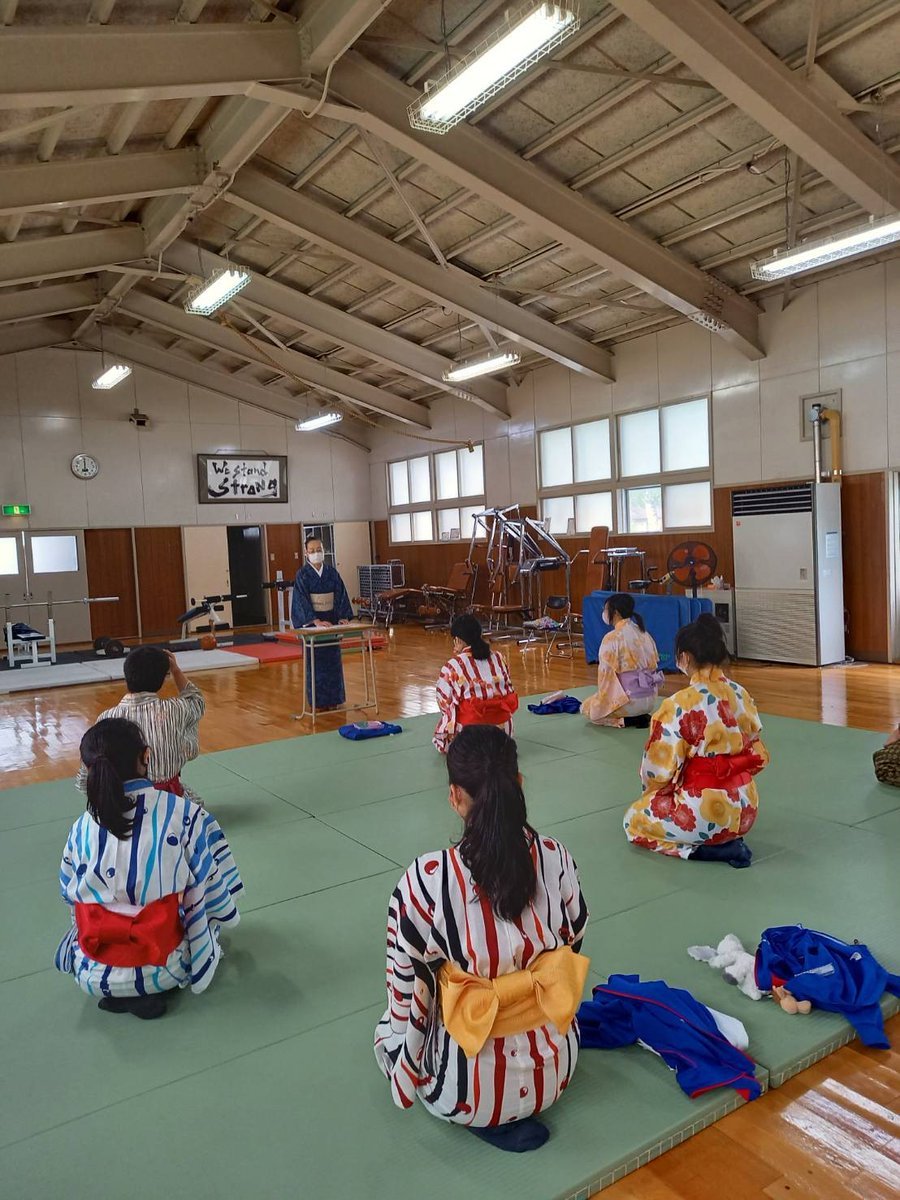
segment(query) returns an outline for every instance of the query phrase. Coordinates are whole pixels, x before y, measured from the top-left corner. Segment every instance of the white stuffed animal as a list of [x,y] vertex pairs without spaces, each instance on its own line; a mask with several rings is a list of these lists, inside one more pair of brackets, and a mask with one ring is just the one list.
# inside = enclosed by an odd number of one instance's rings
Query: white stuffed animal
[[693,946],[688,948],[688,954],[693,959],[706,962],[713,969],[722,971],[723,978],[728,982],[737,986],[742,993],[752,1000],[761,1000],[765,994],[758,989],[755,983],[755,956],[745,950],[740,939],[735,934],[728,934],[719,942],[718,946]]

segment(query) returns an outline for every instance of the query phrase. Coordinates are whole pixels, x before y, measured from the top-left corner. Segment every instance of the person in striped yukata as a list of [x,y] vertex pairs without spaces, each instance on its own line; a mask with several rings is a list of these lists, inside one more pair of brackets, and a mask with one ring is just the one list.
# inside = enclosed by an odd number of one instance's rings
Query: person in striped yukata
[[570,1082],[578,1057],[579,1035],[575,1019],[590,961],[579,953],[589,915],[573,858],[557,839],[540,836],[528,823],[515,742],[498,727],[470,726],[463,729],[448,748],[449,802],[464,822],[464,833],[456,846],[417,857],[390,896],[387,920],[387,1008],[375,1031],[375,1059],[389,1081],[394,1104],[408,1110],[417,1098],[432,1115],[467,1128],[495,1147],[516,1152],[536,1149],[548,1139],[548,1129],[534,1117],[558,1101]]
[[462,614],[452,620],[450,631],[453,642],[453,655],[442,668],[436,686],[437,699],[441,715],[433,739],[433,745],[443,754],[460,729],[471,724],[485,724],[498,726],[511,736],[513,732],[513,715],[518,707],[518,697],[511,681],[508,667],[502,655],[492,650],[484,638],[480,622],[472,614]]
[[[199,723],[205,711],[205,700],[199,688],[184,676],[173,653],[158,646],[148,645],[133,648],[124,659],[124,675],[128,692],[117,705],[102,712],[97,719],[124,718],[137,724],[142,731],[150,751],[148,775],[162,791],[170,791],[200,803],[199,797],[181,781],[181,772],[187,762],[197,758],[199,751]],[[178,690],[178,696],[161,698],[158,694],[169,675]],[[83,793],[86,789],[86,768],[82,765],[76,778],[76,785]]]
[[146,777],[150,753],[139,726],[121,717],[100,720],[81,739],[81,757],[86,768],[87,810],[73,825],[63,855],[59,875],[62,898],[72,909],[72,924],[56,950],[55,965],[61,972],[72,975],[86,994],[99,998],[99,1009],[151,1019],[164,1015],[168,991],[187,987],[199,994],[209,986],[220,959],[219,930],[240,923],[235,898],[243,886],[228,844],[216,820],[190,799],[159,788]]

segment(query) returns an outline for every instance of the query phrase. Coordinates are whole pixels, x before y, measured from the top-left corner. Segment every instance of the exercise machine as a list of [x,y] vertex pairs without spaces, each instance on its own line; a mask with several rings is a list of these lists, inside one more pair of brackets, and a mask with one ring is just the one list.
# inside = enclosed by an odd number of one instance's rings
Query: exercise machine
[[291,630],[290,611],[290,600],[287,595],[293,591],[293,581],[284,579],[282,570],[277,570],[275,579],[262,584],[263,590],[275,591],[277,598],[278,632],[283,633]]
[[[6,594],[4,621],[8,667],[32,668],[43,664],[56,664],[57,658],[55,623],[53,615],[54,606],[74,604],[88,604],[118,602],[119,596],[97,597],[87,597],[71,600],[53,600],[52,593],[48,592],[46,601],[32,601],[9,604],[9,593]],[[42,633],[24,622],[14,622],[9,615],[13,610],[32,609],[37,607],[46,607],[47,633]],[[115,639],[99,638],[94,641],[94,651],[105,650],[107,657],[118,657],[122,655],[109,654],[107,647],[111,641],[124,652],[124,646]]]
[[[198,602],[192,597],[190,602],[192,606],[177,619],[177,623],[181,625],[181,638],[173,641],[173,645],[182,644],[195,640],[196,636],[202,631],[189,629],[193,623],[203,617],[210,617],[210,631],[215,635],[217,628],[229,628],[226,622],[217,622],[214,613],[223,612],[226,603],[246,598],[248,594],[222,594],[205,596]],[[224,647],[234,643],[218,643]]]

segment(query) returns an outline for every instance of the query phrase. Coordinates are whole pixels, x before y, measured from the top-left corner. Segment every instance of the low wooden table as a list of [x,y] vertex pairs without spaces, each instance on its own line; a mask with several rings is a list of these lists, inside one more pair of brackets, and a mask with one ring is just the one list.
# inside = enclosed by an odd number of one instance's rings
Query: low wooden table
[[[339,644],[350,638],[360,638],[365,688],[365,698],[363,703],[347,704],[328,711],[339,712],[362,711],[373,709],[377,714],[378,706],[374,656],[375,626],[367,623],[352,622],[347,624],[318,627],[313,626],[298,628],[278,635],[278,641],[295,640],[301,645],[303,666],[302,707],[300,714],[292,714],[292,719],[303,720],[310,716],[314,728],[317,717],[316,692],[316,659],[315,650],[317,646]],[[307,700],[306,675],[310,670],[310,703]]]

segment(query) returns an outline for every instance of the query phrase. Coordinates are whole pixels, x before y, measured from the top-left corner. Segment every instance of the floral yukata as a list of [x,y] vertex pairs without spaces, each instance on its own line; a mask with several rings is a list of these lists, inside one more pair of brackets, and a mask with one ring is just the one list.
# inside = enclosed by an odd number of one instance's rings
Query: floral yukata
[[524,1032],[488,1038],[476,1055],[469,1057],[446,1029],[438,997],[437,976],[444,963],[489,981],[531,968],[541,954],[567,947],[579,952],[589,914],[582,893],[575,864],[566,848],[556,840],[535,834],[530,838],[537,883],[534,900],[515,922],[499,918],[479,891],[456,847],[420,856],[410,867],[396,887],[389,903],[387,927],[387,1008],[375,1032],[375,1058],[390,1084],[394,1104],[408,1110],[417,1098],[431,1114],[447,1121],[482,1128],[520,1120],[549,1108],[565,1091],[576,1065],[579,1042],[577,1022],[561,1032],[550,1021]]
[[649,714],[655,707],[662,674],[658,669],[658,651],[653,638],[630,619],[619,619],[602,640],[599,652],[598,679],[598,691],[582,703],[581,713],[594,724],[622,727],[624,718]]
[[448,660],[442,669],[436,685],[436,696],[441,715],[433,737],[433,743],[440,753],[445,753],[450,743],[463,726],[475,724],[486,724],[498,726],[511,737],[513,733],[513,715],[518,707],[518,697],[511,680],[507,664],[498,652],[492,651],[487,659],[476,659],[468,648]]
[[624,826],[630,843],[664,854],[686,858],[700,846],[729,842],[746,834],[755,823],[759,800],[754,776],[769,762],[769,754],[760,738],[761,726],[755,704],[749,695],[718,668],[704,668],[693,675],[690,685],[664,701],[654,716],[640,771],[645,793],[626,812]]

